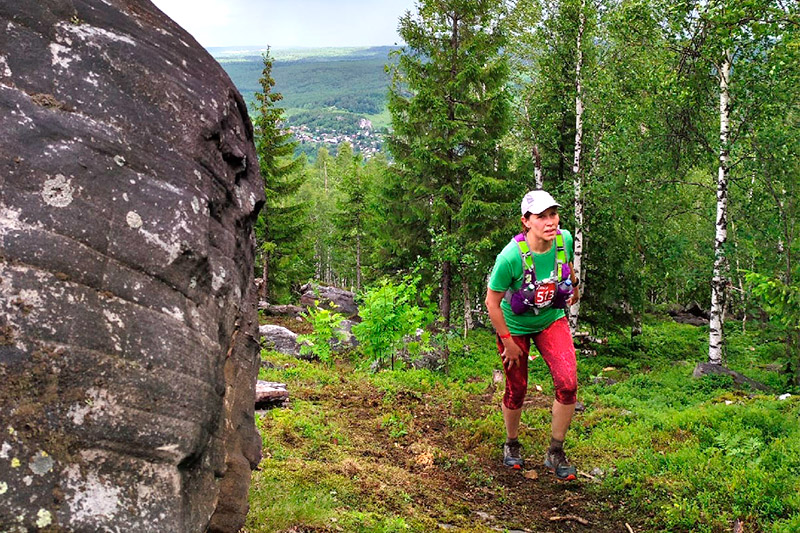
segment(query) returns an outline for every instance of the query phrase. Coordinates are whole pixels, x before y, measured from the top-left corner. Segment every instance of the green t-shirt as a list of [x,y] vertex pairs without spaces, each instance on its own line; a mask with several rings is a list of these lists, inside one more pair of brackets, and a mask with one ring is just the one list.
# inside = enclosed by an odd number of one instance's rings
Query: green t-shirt
[[[503,292],[509,289],[516,292],[522,284],[524,270],[517,243],[513,238],[498,255],[489,280],[488,288],[494,291]],[[512,335],[525,335],[542,331],[555,321],[565,316],[565,310],[549,308],[539,310],[539,314],[535,314],[532,310],[519,315],[513,313],[509,304],[504,298],[500,305],[507,325]],[[556,277],[555,262],[556,247],[554,238],[552,248],[546,253],[532,253],[537,281]],[[561,232],[564,238],[564,245],[568,262],[573,262],[573,238],[570,232],[562,229]]]

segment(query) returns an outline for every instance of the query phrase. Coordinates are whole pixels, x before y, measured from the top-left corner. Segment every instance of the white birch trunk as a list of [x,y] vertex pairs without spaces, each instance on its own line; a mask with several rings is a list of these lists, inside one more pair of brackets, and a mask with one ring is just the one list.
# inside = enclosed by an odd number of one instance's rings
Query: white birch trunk
[[715,245],[714,249],[715,257],[713,273],[710,318],[709,351],[709,362],[713,364],[722,364],[724,335],[723,329],[726,282],[725,274],[726,258],[723,250],[727,239],[727,198],[729,163],[729,132],[730,128],[729,119],[730,106],[729,97],[729,79],[731,64],[731,53],[726,52],[719,70],[720,80],[720,140],[719,163],[717,190],[717,207]]
[[538,146],[535,142],[532,147],[532,154],[534,163],[535,185],[535,189],[539,190],[543,189],[543,175],[540,154],[538,148]]
[[464,338],[466,338],[469,331],[473,329],[473,325],[471,307],[471,301],[470,296],[469,285],[466,279],[462,279],[462,290],[464,301]]
[[[579,25],[577,39],[576,84],[576,126],[573,171],[575,206],[574,255],[573,265],[576,278],[581,281],[580,290],[582,294],[586,291],[581,279],[583,244],[584,237],[581,157],[583,146],[583,116],[582,81],[581,73],[583,64],[582,42],[585,25],[585,11],[586,1],[582,0],[579,16]],[[580,300],[569,308],[569,318],[570,326],[573,332],[577,329],[580,304]]]
[[[540,152],[539,153],[538,144],[531,130],[531,154],[534,165],[534,170],[535,182],[534,187],[537,191],[543,189],[543,175]],[[525,116],[527,123],[531,124],[529,106],[525,103],[524,108]]]

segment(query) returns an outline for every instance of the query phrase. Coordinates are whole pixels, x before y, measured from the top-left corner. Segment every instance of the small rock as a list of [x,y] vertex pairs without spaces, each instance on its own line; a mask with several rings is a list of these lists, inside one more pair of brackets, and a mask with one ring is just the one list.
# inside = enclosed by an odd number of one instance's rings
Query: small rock
[[262,337],[261,341],[264,346],[284,354],[295,355],[299,355],[299,345],[297,341],[297,334],[281,326],[267,324],[259,326],[259,331]]
[[336,336],[331,342],[332,347],[337,351],[342,350],[350,349],[358,347],[359,343],[358,341],[352,332],[352,328],[355,323],[356,322],[347,319],[342,320],[335,332],[343,338],[340,339]]
[[590,472],[591,475],[595,477],[602,477],[606,474],[605,473],[602,469],[598,467],[594,467]]
[[534,480],[538,478],[538,473],[534,470],[528,470],[523,473],[523,476],[528,479]]
[[480,518],[487,521],[492,520],[496,517],[494,517],[485,512],[480,511],[476,511],[476,515]]
[[625,409],[623,409],[620,413],[621,416],[628,416],[633,414],[633,412],[629,410]]
[[786,393],[779,396],[778,395],[778,400],[785,400],[791,397],[791,395],[790,393]]
[[578,412],[584,412],[586,408],[584,404],[583,403],[578,401],[575,405],[575,411]]

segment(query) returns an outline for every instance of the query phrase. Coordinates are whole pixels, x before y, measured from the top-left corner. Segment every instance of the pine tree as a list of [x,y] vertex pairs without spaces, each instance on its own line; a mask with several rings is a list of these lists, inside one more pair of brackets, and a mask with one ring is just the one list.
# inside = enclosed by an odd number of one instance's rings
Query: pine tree
[[283,109],[275,106],[282,98],[281,94],[273,91],[275,82],[271,74],[273,61],[268,52],[263,57],[264,67],[260,78],[261,92],[256,94],[257,103],[254,121],[255,138],[261,174],[265,185],[266,203],[259,216],[255,228],[262,270],[261,275],[262,283],[259,293],[261,299],[287,300],[291,285],[304,281],[312,274],[304,241],[307,224],[307,210],[304,203],[299,201],[296,194],[305,180],[305,162],[303,158],[295,158],[294,153],[296,146],[291,133],[283,129]]
[[505,41],[500,1],[422,0],[415,15],[408,12],[401,18],[399,32],[407,44],[398,52],[397,63],[391,68],[392,78],[389,100],[393,131],[388,143],[395,160],[387,202],[386,223],[397,239],[399,250],[407,243],[406,254],[433,258],[441,283],[440,310],[445,327],[449,327],[453,286],[459,270],[466,272],[462,258],[473,257],[488,268],[492,249],[492,233],[515,212],[510,207],[522,193],[509,190],[505,153],[499,144],[509,127],[509,104],[507,91],[508,63],[502,52]]
[[337,212],[333,220],[334,224],[342,238],[343,247],[347,253],[347,264],[352,268],[355,281],[354,286],[356,290],[362,289],[362,268],[367,228],[368,208],[368,176],[363,166],[361,156],[353,153],[349,144],[344,144],[340,149],[337,159],[337,166],[340,173],[339,190],[340,194],[336,202]]

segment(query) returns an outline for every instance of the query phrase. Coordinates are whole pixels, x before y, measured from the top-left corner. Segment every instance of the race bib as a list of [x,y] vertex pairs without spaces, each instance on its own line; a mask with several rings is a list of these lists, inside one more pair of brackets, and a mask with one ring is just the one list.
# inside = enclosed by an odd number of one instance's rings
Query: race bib
[[556,292],[556,283],[542,283],[537,286],[534,297],[534,305],[539,308],[546,307],[551,304]]

